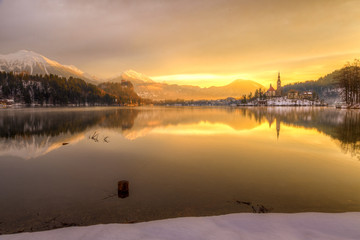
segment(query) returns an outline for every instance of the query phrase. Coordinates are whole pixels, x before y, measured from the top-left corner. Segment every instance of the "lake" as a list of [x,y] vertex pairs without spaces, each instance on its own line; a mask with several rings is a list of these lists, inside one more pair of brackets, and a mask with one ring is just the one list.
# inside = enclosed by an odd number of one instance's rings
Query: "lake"
[[[187,216],[203,216],[242,212],[283,212],[287,213],[304,212],[337,212],[360,211],[360,111],[342,110],[330,108],[260,107],[244,108],[184,107],[150,107],[136,108],[99,107],[95,108],[76,108],[2,109],[0,115],[0,234],[27,231],[36,231],[61,227],[105,223],[128,223]],[[124,194],[118,193],[118,181],[128,180],[129,191]]]

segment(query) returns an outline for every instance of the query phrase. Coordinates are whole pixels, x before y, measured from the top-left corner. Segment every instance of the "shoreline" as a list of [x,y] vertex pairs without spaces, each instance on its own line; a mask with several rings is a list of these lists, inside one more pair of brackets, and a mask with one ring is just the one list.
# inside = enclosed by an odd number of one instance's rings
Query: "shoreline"
[[186,239],[249,239],[258,240],[263,239],[272,240],[291,239],[295,240],[299,239],[360,239],[360,212],[328,213],[307,212],[305,213],[269,213],[265,214],[239,213],[225,215],[205,217],[188,217],[176,218],[129,224],[102,224],[83,227],[70,227],[39,232],[31,232],[3,235],[0,236],[0,240],[44,240],[48,239],[57,240],[63,239],[74,240],[82,239],[93,240],[134,239],[177,239],[181,240]]
[[[93,106],[77,105],[31,105],[31,106],[23,104],[19,105],[10,105],[1,107],[0,109],[46,109],[55,108],[53,109],[62,108],[99,108],[103,107],[116,108],[125,108],[158,107],[226,107],[230,108],[249,107],[322,107],[335,108],[335,105],[241,105],[187,105],[147,105],[133,106],[111,105],[97,105]],[[356,108],[341,108],[344,109],[358,109]]]

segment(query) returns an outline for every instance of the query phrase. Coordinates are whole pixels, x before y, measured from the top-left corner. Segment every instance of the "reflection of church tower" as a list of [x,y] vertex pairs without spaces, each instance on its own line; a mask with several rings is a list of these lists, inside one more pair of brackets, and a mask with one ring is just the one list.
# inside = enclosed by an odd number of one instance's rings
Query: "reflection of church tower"
[[282,93],[281,84],[280,75],[280,71],[278,74],[277,87],[276,92],[276,96],[281,97]]
[[275,118],[273,115],[270,115],[266,116],[266,118],[269,124],[269,128],[271,128],[272,123],[274,122]]
[[276,119],[276,127],[277,135],[277,139],[279,139],[280,127],[280,120]]

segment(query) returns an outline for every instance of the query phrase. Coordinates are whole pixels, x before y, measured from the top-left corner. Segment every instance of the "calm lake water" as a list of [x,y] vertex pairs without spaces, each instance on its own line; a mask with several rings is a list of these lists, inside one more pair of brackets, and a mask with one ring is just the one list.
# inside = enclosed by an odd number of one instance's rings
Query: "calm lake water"
[[[76,225],[122,222],[135,222],[186,216],[200,216],[242,212],[333,212],[360,211],[360,112],[325,108],[174,108],[114,108],[5,109],[0,111],[0,233],[10,233],[22,231],[34,231]],[[118,184],[119,180],[127,180],[129,184],[129,197],[118,198]]]

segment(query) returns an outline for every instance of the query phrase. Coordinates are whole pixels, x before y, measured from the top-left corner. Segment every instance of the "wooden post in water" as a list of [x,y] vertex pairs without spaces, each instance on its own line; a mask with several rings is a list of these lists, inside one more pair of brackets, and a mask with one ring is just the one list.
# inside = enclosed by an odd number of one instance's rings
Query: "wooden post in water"
[[121,198],[125,198],[129,196],[129,182],[125,180],[123,180],[118,182],[118,197]]

